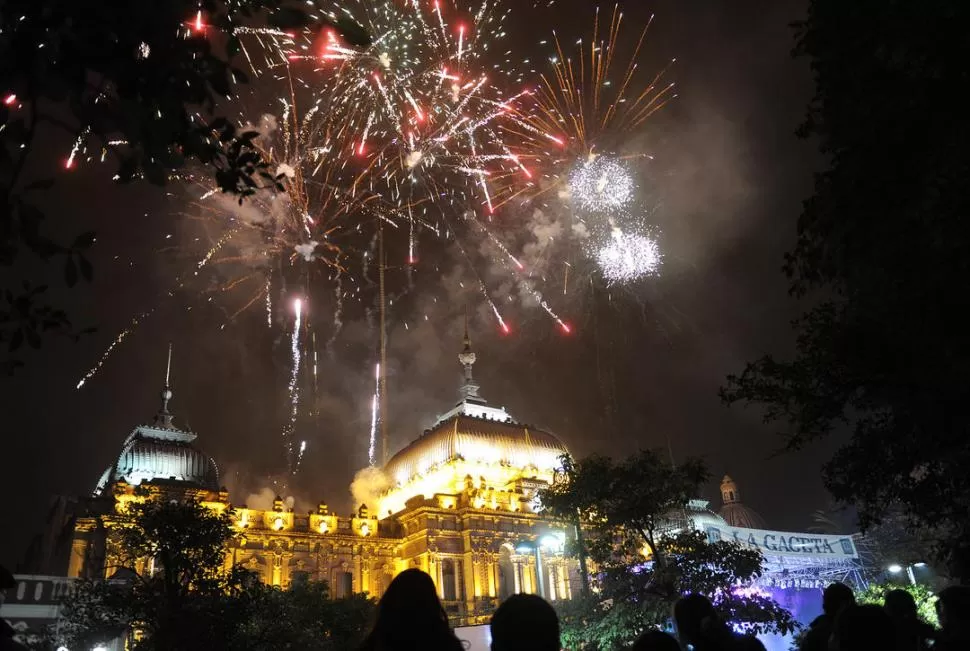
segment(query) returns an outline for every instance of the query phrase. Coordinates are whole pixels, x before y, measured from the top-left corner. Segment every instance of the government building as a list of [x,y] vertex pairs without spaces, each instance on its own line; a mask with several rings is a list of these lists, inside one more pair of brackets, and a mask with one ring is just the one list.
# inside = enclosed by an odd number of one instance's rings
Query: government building
[[569,597],[578,589],[577,562],[563,555],[565,535],[535,513],[537,491],[550,483],[566,447],[554,434],[517,421],[503,408],[492,406],[481,396],[472,372],[476,357],[466,332],[463,349],[458,357],[464,373],[457,404],[437,419],[433,427],[392,456],[382,469],[391,485],[374,504],[360,505],[352,515],[334,514],[323,501],[311,512],[294,512],[278,497],[272,510],[257,510],[235,502],[220,485],[217,464],[197,447],[197,434],[178,428],[169,407],[173,395],[168,385],[162,389],[161,407],[151,424],[137,426],[124,441],[117,459],[103,472],[90,499],[80,500],[75,517],[68,522],[70,540],[66,570],[68,577],[109,578],[112,566],[110,535],[127,503],[147,495],[160,499],[196,499],[218,512],[232,508],[237,532],[226,564],[246,567],[267,584],[285,588],[299,580],[327,581],[336,598],[362,592],[379,598],[395,575],[406,568],[419,568],[433,576],[445,608],[456,626],[485,622],[502,598],[518,592],[537,593],[552,601]]
[[[217,464],[196,446],[197,434],[178,428],[169,407],[173,395],[167,382],[161,393],[161,407],[150,424],[137,426],[126,438],[117,457],[104,471],[90,496],[54,501],[44,533],[33,542],[17,587],[8,592],[0,615],[27,639],[31,632],[58,626],[58,605],[73,578],[111,578],[117,563],[112,557],[112,529],[117,527],[129,502],[146,499],[196,499],[215,511],[232,511],[235,533],[225,564],[249,569],[265,583],[285,589],[300,581],[327,581],[335,598],[362,592],[379,598],[397,573],[412,567],[429,573],[454,627],[484,624],[502,599],[518,592],[538,594],[553,602],[581,593],[578,561],[563,554],[567,533],[536,513],[538,491],[551,483],[567,448],[554,434],[516,420],[505,409],[487,404],[472,374],[476,358],[466,331],[463,349],[457,357],[464,372],[457,403],[420,436],[391,457],[381,469],[389,486],[372,504],[360,504],[352,514],[335,514],[322,501],[313,512],[294,512],[278,497],[269,511],[234,502],[220,483]],[[722,508],[715,514],[704,500],[693,500],[669,517],[671,530],[692,527],[705,533],[709,541],[728,540],[762,552],[765,572],[746,590],[773,597],[806,625],[821,609],[821,589],[835,579],[864,585],[856,536],[770,531],[761,516],[743,503],[736,482],[726,475],[720,485]],[[788,648],[789,640],[764,640],[769,649]]]

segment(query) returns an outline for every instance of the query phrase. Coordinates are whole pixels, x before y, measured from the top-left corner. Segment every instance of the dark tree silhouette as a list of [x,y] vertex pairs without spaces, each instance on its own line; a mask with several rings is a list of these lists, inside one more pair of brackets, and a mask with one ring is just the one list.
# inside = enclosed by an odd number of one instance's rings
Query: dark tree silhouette
[[[38,197],[51,189],[72,142],[83,133],[89,149],[105,149],[112,158],[105,170],[123,183],[142,178],[159,186],[191,160],[209,167],[223,191],[243,197],[278,183],[251,143],[255,133],[244,132],[219,114],[218,102],[229,95],[234,84],[247,82],[246,74],[232,64],[241,48],[232,26],[261,23],[283,28],[307,26],[311,19],[298,2],[279,0],[164,0],[148,3],[109,0],[95,3],[62,2],[58,0],[7,0],[0,9],[0,269],[9,268],[23,257],[61,262],[65,285],[74,286],[81,278],[90,281],[94,270],[85,255],[95,236],[77,224],[80,235],[69,245],[46,236]],[[44,333],[76,335],[66,313],[47,304],[35,270],[22,279],[6,270],[0,285],[0,345],[6,349],[0,357],[0,366],[9,372],[22,364],[15,353],[24,343],[39,348]],[[362,28],[344,19],[332,24],[324,16],[313,18],[340,31],[351,44],[365,45],[369,38]],[[64,149],[56,152],[39,144],[43,133],[63,141]],[[196,15],[204,16],[205,30],[189,27]],[[126,144],[107,147],[109,140]]]
[[970,401],[970,341],[964,329],[970,304],[966,283],[970,275],[970,183],[970,127],[960,103],[970,87],[966,66],[970,45],[962,27],[970,17],[970,5],[959,0],[904,2],[812,0],[807,19],[799,24],[795,54],[810,59],[817,90],[800,133],[817,140],[829,166],[816,177],[814,195],[806,201],[797,225],[798,243],[785,259],[792,293],[813,305],[794,325],[797,349],[789,361],[767,356],[749,364],[740,375],[729,377],[721,396],[727,401],[761,404],[768,422],[785,423],[786,446],[794,451],[837,430],[849,430],[850,439],[823,468],[826,484],[838,500],[857,507],[863,528],[877,522],[890,510],[902,512],[908,526],[928,534],[937,553],[956,576],[970,577],[970,486],[967,405]]

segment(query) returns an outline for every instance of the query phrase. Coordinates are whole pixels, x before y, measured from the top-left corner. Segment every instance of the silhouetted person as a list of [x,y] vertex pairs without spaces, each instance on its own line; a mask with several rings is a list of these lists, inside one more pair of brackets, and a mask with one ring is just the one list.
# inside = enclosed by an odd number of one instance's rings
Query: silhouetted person
[[376,622],[361,647],[361,651],[463,651],[463,646],[449,626],[447,616],[438,598],[435,586],[430,576],[418,569],[408,569],[397,575],[391,582],[378,604]]
[[833,651],[892,651],[896,645],[895,633],[892,620],[883,607],[871,605],[851,605],[842,610],[837,618],[829,648]]
[[765,648],[754,636],[737,635],[719,618],[713,605],[707,598],[699,594],[690,594],[678,600],[674,605],[673,614],[678,637],[685,648],[689,647],[697,651],[760,651]]
[[928,641],[935,637],[933,628],[919,618],[916,602],[913,597],[908,591],[901,589],[896,589],[886,593],[884,601],[884,609],[893,621],[896,638],[896,648],[900,651],[921,651],[929,647]]
[[527,594],[516,594],[507,598],[498,608],[492,617],[490,622],[491,642],[491,651],[557,651],[561,650],[559,619],[553,607],[539,596]]
[[936,607],[941,627],[934,650],[953,651],[970,649],[970,586],[950,586],[939,592]]
[[823,593],[823,614],[813,620],[800,646],[798,651],[827,651],[829,647],[829,641],[834,630],[836,620],[840,612],[847,607],[855,605],[855,598],[851,588],[840,582],[835,582],[826,587]]
[[662,631],[656,630],[648,630],[641,634],[637,639],[631,648],[631,651],[682,651],[676,639],[672,636]]

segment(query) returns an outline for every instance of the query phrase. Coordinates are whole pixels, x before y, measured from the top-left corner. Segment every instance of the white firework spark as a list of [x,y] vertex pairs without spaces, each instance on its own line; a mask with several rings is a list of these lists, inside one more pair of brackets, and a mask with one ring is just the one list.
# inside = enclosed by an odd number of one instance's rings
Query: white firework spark
[[569,175],[569,194],[580,207],[588,211],[608,213],[626,207],[633,201],[636,188],[634,179],[630,171],[622,161],[613,157],[592,155],[574,169]]
[[604,277],[611,282],[630,282],[645,277],[658,275],[663,258],[657,239],[649,235],[631,234],[625,233],[618,229],[614,229],[610,240],[595,252],[595,258]]
[[294,311],[295,317],[293,330],[291,338],[291,349],[292,361],[291,374],[288,386],[291,407],[290,418],[283,431],[284,444],[289,453],[288,458],[291,473],[296,474],[305,449],[305,441],[296,454],[295,464],[293,458],[294,454],[292,437],[294,433],[298,413],[300,396],[298,380],[302,356],[300,344],[300,335],[302,327],[302,313],[303,303],[302,299],[298,298],[294,302]]

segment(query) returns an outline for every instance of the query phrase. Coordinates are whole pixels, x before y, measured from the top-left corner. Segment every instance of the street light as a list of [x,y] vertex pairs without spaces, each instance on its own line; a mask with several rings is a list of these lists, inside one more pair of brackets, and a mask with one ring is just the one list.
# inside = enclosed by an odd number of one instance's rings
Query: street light
[[899,574],[905,570],[908,580],[912,585],[916,585],[916,581],[914,572],[914,568],[919,567],[926,567],[926,562],[916,562],[918,563],[907,564],[905,567],[898,563],[894,563],[888,566],[887,569],[891,574]]
[[545,549],[550,552],[555,553],[563,551],[565,543],[565,534],[561,532],[551,532],[540,536],[537,541],[521,540],[516,544],[515,551],[520,554],[534,553],[536,562],[536,570],[538,594],[543,598],[547,598],[544,584],[541,549]]
[[537,585],[539,596],[545,598],[542,571],[542,567],[540,545],[527,540],[524,540],[517,543],[515,549],[517,553],[522,554],[534,553],[536,562],[536,569]]

